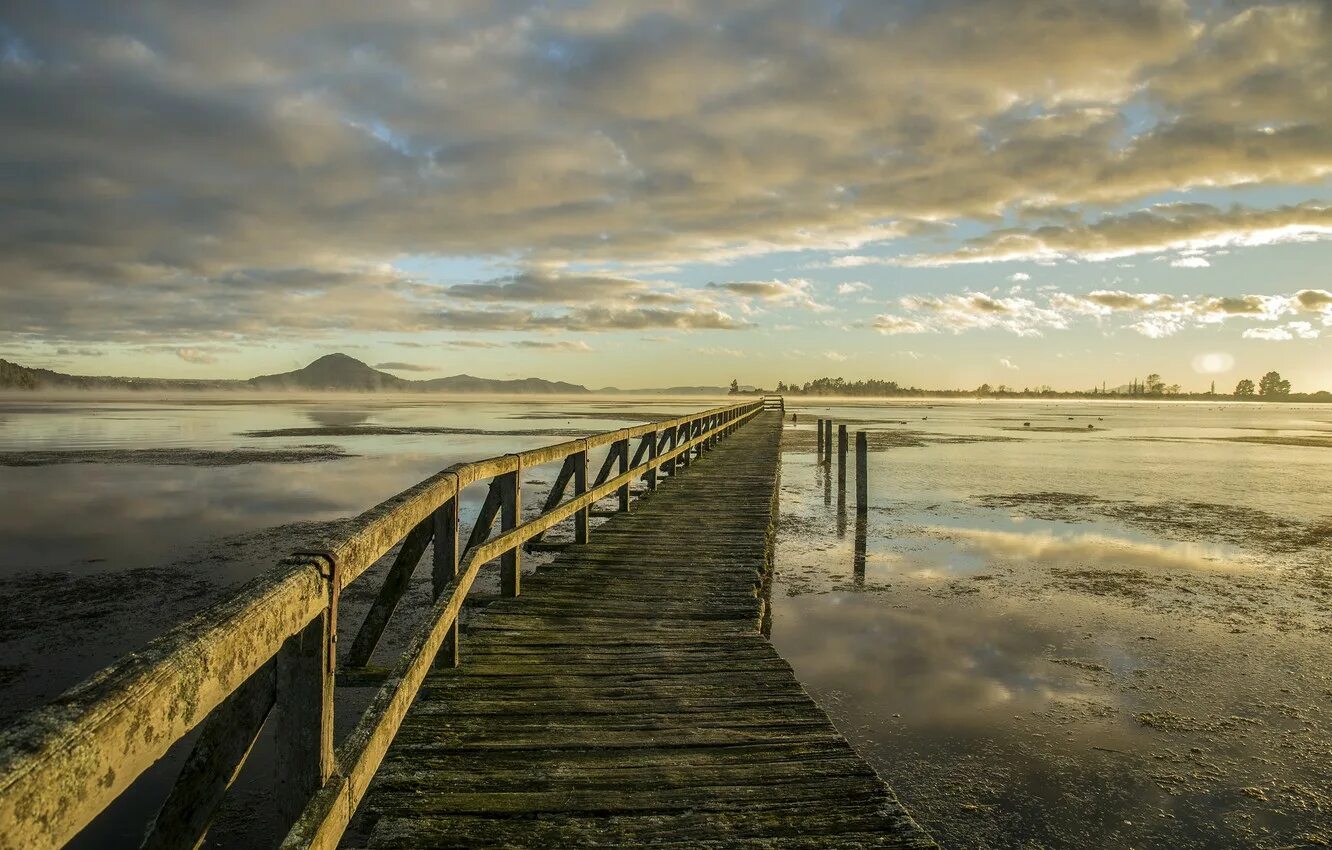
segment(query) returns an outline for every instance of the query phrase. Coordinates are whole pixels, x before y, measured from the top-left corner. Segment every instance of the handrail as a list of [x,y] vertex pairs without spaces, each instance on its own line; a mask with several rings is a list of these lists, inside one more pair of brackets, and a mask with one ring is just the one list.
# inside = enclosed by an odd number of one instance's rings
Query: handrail
[[[198,740],[145,842],[144,847],[196,846],[206,833],[214,809],[238,772],[265,721],[278,723],[278,805],[292,829],[283,847],[335,847],[431,664],[457,665],[457,616],[481,566],[499,557],[503,593],[519,594],[521,549],[561,522],[574,518],[576,541],[586,542],[591,505],[618,492],[621,511],[629,508],[631,483],[644,478],[652,490],[660,473],[671,474],[768,407],[764,398],[515,453],[451,466],[357,516],[341,535],[283,559],[275,569],[249,582],[236,593],[122,659],[0,733],[0,849],[62,847],[180,739],[202,724]],[[433,537],[435,605],[352,733],[335,753],[331,742],[338,600],[341,591],[399,543],[403,544],[354,648],[367,660],[414,567]],[[566,464],[543,510],[524,522],[521,517],[521,470],[561,460]],[[490,491],[470,538],[459,537],[458,496],[468,485],[490,479]],[[610,446],[601,475],[588,484],[588,450]],[[641,439],[637,456],[629,458],[632,439]],[[573,497],[559,501],[571,481]],[[490,538],[496,518],[501,532]]]

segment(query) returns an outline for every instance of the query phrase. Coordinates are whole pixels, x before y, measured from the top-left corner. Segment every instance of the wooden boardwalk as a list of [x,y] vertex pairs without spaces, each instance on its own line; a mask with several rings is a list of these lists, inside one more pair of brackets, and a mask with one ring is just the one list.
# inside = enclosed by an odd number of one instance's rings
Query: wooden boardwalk
[[838,733],[760,632],[771,560],[782,424],[780,413],[759,415],[634,507],[595,529],[590,544],[572,547],[523,582],[522,595],[490,604],[468,629],[461,668],[430,671],[362,804],[362,839],[372,848],[447,847],[934,847],[881,780]]

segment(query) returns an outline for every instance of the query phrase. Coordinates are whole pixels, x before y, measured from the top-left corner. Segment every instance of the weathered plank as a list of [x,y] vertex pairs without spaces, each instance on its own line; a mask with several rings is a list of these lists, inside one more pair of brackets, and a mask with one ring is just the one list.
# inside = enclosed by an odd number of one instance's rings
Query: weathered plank
[[[681,479],[603,524],[586,544],[569,548],[524,581],[522,597],[495,600],[464,634],[467,662],[458,670],[434,668],[427,676],[361,807],[371,847],[721,846],[806,847],[933,847],[882,781],[837,732],[759,631],[765,615],[778,468],[780,413],[767,413],[694,457],[685,452],[672,467]],[[628,441],[612,447],[602,469],[629,463]]]

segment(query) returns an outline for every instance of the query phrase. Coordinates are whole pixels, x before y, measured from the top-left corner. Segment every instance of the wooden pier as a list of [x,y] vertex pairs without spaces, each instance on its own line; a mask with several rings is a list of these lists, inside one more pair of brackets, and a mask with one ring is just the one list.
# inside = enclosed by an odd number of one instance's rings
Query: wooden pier
[[[220,800],[266,721],[278,730],[276,805],[293,823],[282,847],[934,847],[883,782],[838,733],[765,638],[782,424],[778,405],[752,402],[449,469],[359,517],[345,539],[293,557],[271,576],[73,691],[0,737],[0,847],[59,847],[175,741],[197,726],[202,731],[144,846],[197,847]],[[435,607],[391,670],[365,666],[415,567],[429,547],[436,591]],[[333,643],[339,590],[395,548],[397,553],[375,603],[346,652]],[[332,738],[333,686],[338,678],[381,686],[356,728],[335,750]],[[499,561],[503,596],[480,612],[460,644],[458,613],[479,568]],[[564,464],[540,513],[525,518],[521,509],[521,470],[550,461]],[[489,478],[491,486],[471,535],[460,535],[457,506],[463,486]],[[553,563],[522,577],[520,553],[535,546],[560,550]],[[574,545],[542,543],[545,533],[563,520],[574,522]],[[593,529],[588,520],[600,499],[614,499],[614,517]],[[600,473],[590,481],[588,451],[607,446]]]

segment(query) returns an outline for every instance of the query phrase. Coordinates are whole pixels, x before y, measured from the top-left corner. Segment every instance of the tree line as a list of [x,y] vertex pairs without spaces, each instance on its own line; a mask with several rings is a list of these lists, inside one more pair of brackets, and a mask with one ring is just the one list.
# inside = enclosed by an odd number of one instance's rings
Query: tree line
[[1332,392],[1294,393],[1290,382],[1275,371],[1268,371],[1256,383],[1250,379],[1240,380],[1231,394],[1217,393],[1214,383],[1210,391],[1202,393],[1185,393],[1178,383],[1167,384],[1159,374],[1152,373],[1142,380],[1135,378],[1125,385],[1110,389],[1103,387],[1073,391],[1060,391],[1045,385],[1020,389],[1003,384],[995,386],[985,383],[973,390],[953,389],[927,389],[900,385],[897,381],[877,379],[848,381],[841,377],[824,377],[802,383],[778,381],[775,390],[742,388],[737,378],[730,383],[730,394],[759,394],[771,392],[795,396],[897,397],[1057,398],[1153,398],[1183,400],[1212,400],[1221,399],[1310,402],[1332,402]]

